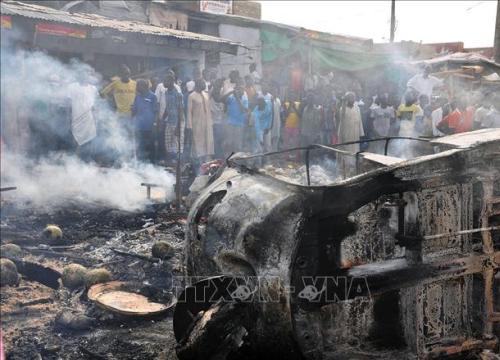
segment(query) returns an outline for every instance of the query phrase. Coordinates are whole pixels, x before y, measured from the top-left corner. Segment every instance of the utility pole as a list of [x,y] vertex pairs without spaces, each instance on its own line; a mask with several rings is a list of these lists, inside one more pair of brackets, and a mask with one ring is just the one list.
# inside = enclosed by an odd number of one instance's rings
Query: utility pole
[[500,0],[497,1],[496,23],[495,31],[494,50],[494,58],[495,62],[500,63]]
[[[390,34],[390,41],[391,43],[394,42],[395,32],[395,0],[391,0],[391,15]],[[498,14],[497,16],[497,30],[498,28]],[[499,1],[500,3],[500,0],[498,0]]]

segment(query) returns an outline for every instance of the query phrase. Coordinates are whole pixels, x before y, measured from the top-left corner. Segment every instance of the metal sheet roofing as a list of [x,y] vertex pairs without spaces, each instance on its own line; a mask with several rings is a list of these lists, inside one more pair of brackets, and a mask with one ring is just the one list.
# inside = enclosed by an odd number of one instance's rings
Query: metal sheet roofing
[[496,63],[492,60],[480,54],[476,53],[470,53],[456,52],[458,53],[453,53],[439,56],[429,59],[414,61],[413,60],[412,64],[429,64],[429,65],[442,63],[446,62],[464,64],[462,63],[473,64],[479,64],[484,63],[492,65],[496,67],[500,67],[500,64]]
[[267,28],[271,30],[275,29],[279,29],[295,33],[312,34],[320,35],[324,40],[328,39],[328,41],[335,42],[351,42],[355,44],[360,44],[368,42],[372,42],[372,39],[342,34],[337,34],[324,32],[311,29],[307,29],[302,27],[279,23],[267,20],[257,19],[230,14],[217,14],[206,12],[197,12],[185,10],[190,13],[191,17],[203,19],[211,19],[214,21],[222,23],[231,23],[242,26],[248,26],[262,28]]
[[188,40],[223,44],[237,46],[242,46],[239,43],[213,36],[172,29],[134,21],[116,20],[94,14],[76,13],[72,13],[42,6],[14,1],[1,1],[1,14],[5,15],[20,16],[34,19],[78,25],[102,28],[109,28],[124,32],[132,32],[152,35],[165,36]]
[[491,142],[500,142],[500,129],[483,129],[470,132],[461,133],[438,138],[430,142],[437,144],[443,144],[452,146],[460,148],[465,148],[474,147],[483,144]]

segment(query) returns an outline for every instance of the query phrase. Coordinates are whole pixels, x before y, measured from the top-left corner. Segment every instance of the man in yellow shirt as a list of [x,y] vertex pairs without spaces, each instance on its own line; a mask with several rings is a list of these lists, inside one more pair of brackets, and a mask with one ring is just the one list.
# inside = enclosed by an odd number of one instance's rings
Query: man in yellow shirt
[[127,116],[131,116],[131,108],[136,96],[136,81],[131,79],[130,78],[130,69],[126,65],[122,65],[120,69],[120,78],[113,81],[103,89],[100,91],[101,96],[107,97],[112,93],[115,103],[117,112],[121,115]]
[[423,116],[423,112],[420,106],[416,102],[416,95],[410,91],[405,94],[405,102],[399,106],[396,113],[398,133],[399,136],[415,136],[415,125],[419,117]]
[[299,114],[300,102],[296,101],[293,100],[285,102],[284,106],[286,114],[285,120],[284,137],[284,147],[289,148],[297,147],[299,144],[299,138],[300,132],[299,128],[300,118]]

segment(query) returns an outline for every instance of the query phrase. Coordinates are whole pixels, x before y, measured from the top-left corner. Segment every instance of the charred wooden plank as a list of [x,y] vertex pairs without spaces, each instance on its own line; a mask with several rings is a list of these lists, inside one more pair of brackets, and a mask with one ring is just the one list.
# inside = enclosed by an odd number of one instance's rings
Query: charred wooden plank
[[4,188],[0,188],[0,192],[9,191],[15,190],[18,188],[16,187],[2,187]]
[[156,263],[160,262],[160,259],[147,256],[135,253],[125,251],[114,248],[111,248],[112,251],[120,255],[125,256],[132,257],[147,261],[154,263]]
[[47,257],[56,258],[67,258],[86,266],[90,266],[91,264],[88,260],[82,257],[66,252],[61,252],[50,250],[41,249],[29,247],[23,247],[23,249],[33,254],[38,255],[42,255]]
[[491,340],[467,339],[461,343],[452,345],[444,346],[435,346],[427,352],[427,359],[435,359],[457,354],[468,351],[482,349],[494,349],[498,344],[498,340],[495,339]]
[[60,285],[58,280],[61,278],[61,273],[51,268],[32,262],[17,259],[13,258],[8,258],[15,263],[17,268],[18,272],[30,280],[38,282],[44,285],[54,289],[59,289]]
[[45,298],[40,298],[24,302],[21,302],[19,305],[22,307],[31,306],[41,304],[53,303],[54,299],[50,297],[43,297]]
[[[329,277],[317,277],[320,281],[313,286],[321,288],[326,283],[326,292],[320,297],[311,302],[304,299],[301,304],[306,304],[305,309],[313,310],[326,304],[354,298],[361,296],[372,296],[403,288],[420,285],[462,277],[466,275],[484,272],[500,267],[500,264],[491,263],[491,255],[474,255],[450,260],[442,260],[430,262],[413,264],[405,259],[398,259],[364,265],[356,266],[344,271],[337,271]],[[353,283],[361,285],[356,291],[341,291],[346,284],[349,290]],[[493,268],[485,270],[485,264],[490,264]],[[337,279],[335,283],[328,283],[330,278]],[[495,253],[495,256],[500,256],[500,251]]]

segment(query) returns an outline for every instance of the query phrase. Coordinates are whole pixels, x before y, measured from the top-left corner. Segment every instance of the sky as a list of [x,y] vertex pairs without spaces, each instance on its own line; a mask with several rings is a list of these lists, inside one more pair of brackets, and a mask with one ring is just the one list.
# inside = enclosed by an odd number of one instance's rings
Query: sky
[[[493,47],[496,14],[497,0],[477,1],[406,1],[398,0],[396,4],[396,26],[395,41],[411,41],[429,43],[463,41],[466,47]],[[261,0],[262,8],[262,19],[315,30],[339,34],[357,36],[372,39],[376,42],[389,42],[391,1],[283,1]]]

